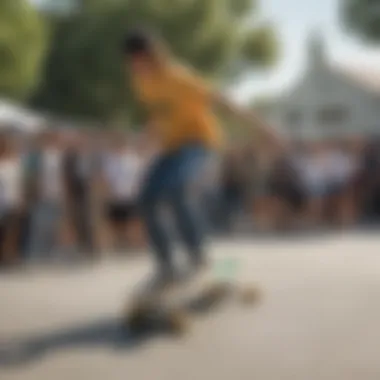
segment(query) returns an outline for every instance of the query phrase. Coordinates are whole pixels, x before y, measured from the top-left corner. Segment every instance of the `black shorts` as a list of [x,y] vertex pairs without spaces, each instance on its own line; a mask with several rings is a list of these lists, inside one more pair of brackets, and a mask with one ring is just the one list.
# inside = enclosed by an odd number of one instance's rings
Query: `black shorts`
[[136,203],[130,202],[111,202],[108,206],[107,211],[107,215],[109,220],[113,222],[126,222],[134,218],[138,215],[138,207]]
[[269,187],[269,192],[271,195],[279,198],[286,202],[289,206],[295,209],[299,209],[302,208],[305,202],[306,194],[302,191],[301,187],[293,183],[272,183]]
[[335,182],[331,183],[327,186],[327,195],[330,196],[339,196],[343,193],[344,193],[347,188],[348,188],[349,184],[348,182]]

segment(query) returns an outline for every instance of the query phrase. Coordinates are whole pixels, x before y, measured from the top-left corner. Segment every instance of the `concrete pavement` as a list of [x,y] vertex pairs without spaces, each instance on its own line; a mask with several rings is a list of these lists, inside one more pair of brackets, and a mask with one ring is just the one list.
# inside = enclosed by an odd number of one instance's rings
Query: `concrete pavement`
[[239,263],[239,280],[257,282],[263,290],[263,301],[254,308],[230,307],[194,322],[193,332],[181,340],[160,335],[147,341],[135,342],[120,334],[117,323],[123,303],[133,288],[149,271],[149,260],[145,258],[132,261],[122,260],[111,260],[91,266],[68,269],[39,269],[17,274],[0,274],[0,380],[88,380],[106,379],[157,380],[229,380],[235,378],[241,380],[380,380],[380,239],[373,234],[357,233],[296,240],[290,239],[218,242],[213,245],[212,252],[216,258],[235,257]]

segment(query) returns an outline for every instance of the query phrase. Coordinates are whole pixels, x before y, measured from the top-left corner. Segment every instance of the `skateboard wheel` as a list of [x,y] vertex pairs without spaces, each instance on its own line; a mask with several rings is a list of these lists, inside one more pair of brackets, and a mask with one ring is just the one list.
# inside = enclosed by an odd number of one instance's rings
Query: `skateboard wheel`
[[188,331],[189,325],[189,320],[187,316],[184,312],[179,311],[175,311],[169,316],[168,321],[169,327],[172,332],[176,335],[182,336],[183,335]]
[[222,299],[229,294],[230,288],[228,284],[224,283],[221,283],[213,285],[210,289],[209,288],[208,294],[215,302],[221,299]]
[[216,296],[220,295],[225,292],[225,288],[224,284],[218,283],[216,284],[212,284],[207,287],[206,293],[212,296]]
[[137,309],[132,312],[125,318],[124,325],[127,329],[134,333],[138,333],[144,330],[147,326],[146,315],[147,315],[146,310],[142,309]]
[[251,286],[242,290],[241,295],[241,299],[242,303],[247,304],[245,305],[250,305],[257,301],[258,301],[259,297],[260,297],[260,293],[259,289],[253,286]]

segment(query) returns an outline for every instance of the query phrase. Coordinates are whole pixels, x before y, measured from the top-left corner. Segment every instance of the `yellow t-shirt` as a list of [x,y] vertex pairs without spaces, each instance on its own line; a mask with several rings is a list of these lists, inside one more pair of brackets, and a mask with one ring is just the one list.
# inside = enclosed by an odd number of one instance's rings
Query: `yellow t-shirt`
[[163,149],[167,151],[175,150],[187,144],[198,143],[212,149],[220,147],[222,140],[222,132],[212,111],[212,106],[208,87],[201,81],[184,68],[179,66],[169,65],[154,72],[133,77],[134,88],[138,97],[146,107],[150,115],[150,120],[155,127],[155,131],[161,141]]

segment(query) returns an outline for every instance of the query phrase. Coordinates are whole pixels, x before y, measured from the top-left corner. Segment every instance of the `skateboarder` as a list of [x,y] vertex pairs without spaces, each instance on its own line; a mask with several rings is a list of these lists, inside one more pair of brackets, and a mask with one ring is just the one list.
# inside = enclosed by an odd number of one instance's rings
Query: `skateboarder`
[[174,215],[179,232],[187,250],[194,273],[205,264],[203,219],[191,202],[190,190],[210,157],[222,147],[222,134],[212,111],[213,106],[217,106],[227,110],[243,122],[254,125],[261,133],[263,137],[277,143],[277,137],[270,129],[249,112],[238,109],[217,92],[208,87],[202,80],[176,61],[155,36],[142,29],[129,32],[123,42],[123,53],[136,96],[148,112],[152,136],[160,142],[161,152],[148,171],[141,193],[141,212],[158,266],[157,276],[153,281],[158,287],[173,283],[178,278],[173,262],[172,240],[165,229],[160,212],[160,206],[163,200],[169,206]]

